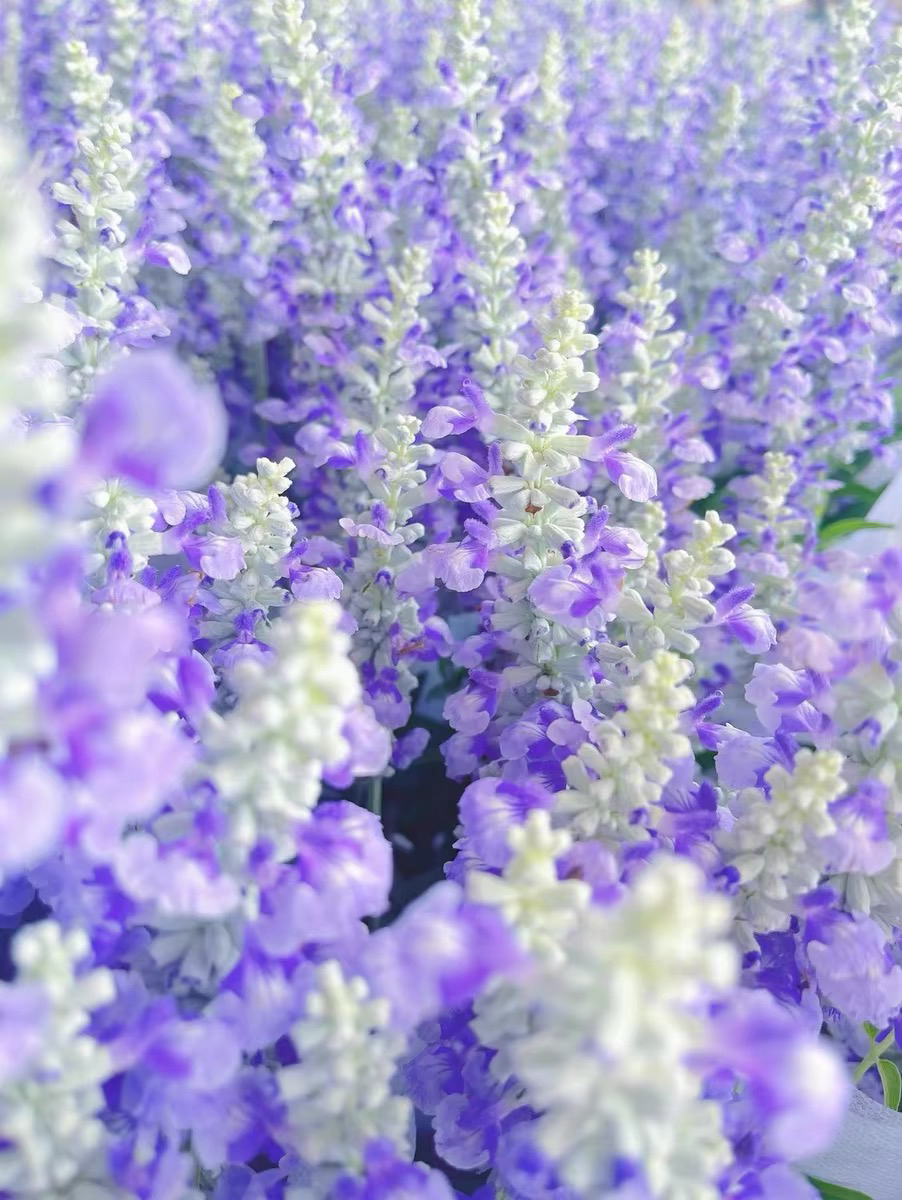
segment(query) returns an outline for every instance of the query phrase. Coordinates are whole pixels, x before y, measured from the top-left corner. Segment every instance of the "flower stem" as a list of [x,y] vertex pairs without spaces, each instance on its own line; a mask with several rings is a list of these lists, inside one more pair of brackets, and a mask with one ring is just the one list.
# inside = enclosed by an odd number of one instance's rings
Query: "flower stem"
[[895,1044],[895,1035],[893,1031],[881,1042],[874,1042],[865,1057],[858,1065],[853,1075],[853,1082],[858,1083],[870,1069],[876,1065],[883,1053]]
[[370,779],[369,784],[369,800],[368,807],[381,821],[382,815],[382,776],[377,776]]

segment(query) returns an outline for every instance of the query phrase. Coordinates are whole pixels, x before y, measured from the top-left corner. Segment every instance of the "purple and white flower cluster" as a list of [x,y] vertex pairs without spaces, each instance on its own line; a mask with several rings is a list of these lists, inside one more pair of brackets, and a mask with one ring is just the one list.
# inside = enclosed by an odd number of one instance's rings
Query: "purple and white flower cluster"
[[[899,1106],[902,1005],[902,525],[868,518],[898,466],[894,388],[902,265],[902,35],[875,0],[782,6],[770,0],[376,0],[4,0],[0,33],[0,1198],[47,1200],[815,1200],[803,1163],[834,1139],[854,1085]],[[402,888],[406,836],[380,819],[386,798],[415,824],[435,806],[434,778],[459,801],[427,886]]]

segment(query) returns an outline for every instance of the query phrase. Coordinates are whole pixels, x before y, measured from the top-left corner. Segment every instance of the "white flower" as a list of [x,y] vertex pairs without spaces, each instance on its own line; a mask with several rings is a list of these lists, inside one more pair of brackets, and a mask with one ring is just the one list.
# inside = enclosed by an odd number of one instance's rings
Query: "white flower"
[[349,750],[341,731],[349,708],[360,698],[359,680],[348,655],[349,639],[339,628],[341,609],[331,601],[290,605],[272,627],[269,638],[274,658],[263,662],[253,659],[240,661],[229,678],[237,697],[235,706],[223,716],[211,714],[204,738],[213,758],[208,772],[219,790],[230,819],[226,854],[245,854],[262,837],[271,837],[286,859],[293,855],[293,830],[307,817],[319,798],[323,767],[340,762]]
[[162,553],[162,535],[153,529],[158,513],[157,505],[151,498],[139,495],[120,480],[111,479],[96,488],[88,495],[89,515],[82,523],[82,531],[91,552],[86,565],[89,575],[101,572],[110,552],[108,541],[112,533],[122,533],[131,558],[134,572],[139,572],[147,565],[150,558]]
[[133,267],[125,248],[129,238],[129,226],[139,201],[133,189],[139,170],[131,148],[133,128],[131,115],[112,95],[113,79],[102,71],[83,41],[68,41],[65,48],[65,71],[78,128],[75,162],[70,177],[53,185],[53,197],[71,211],[72,218],[58,221],[55,259],[65,268],[75,293],[74,310],[89,335],[81,338],[62,356],[69,369],[71,392],[80,399],[86,393],[91,380],[112,355],[111,338],[123,304],[122,297],[134,288]]
[[285,494],[291,486],[290,475],[296,465],[287,456],[278,462],[263,458],[256,460],[256,472],[238,475],[228,485],[217,485],[225,498],[226,520],[212,523],[214,532],[225,537],[238,537],[246,564],[232,580],[213,580],[208,590],[215,601],[212,613],[202,623],[204,634],[216,638],[235,636],[235,618],[258,609],[268,617],[271,609],[281,607],[289,599],[287,591],[279,582],[285,574],[284,560],[291,549],[295,531],[290,502]]
[[571,846],[571,838],[564,830],[552,830],[550,814],[543,810],[532,810],[523,826],[513,826],[508,837],[513,856],[501,876],[473,870],[467,877],[467,893],[475,902],[497,908],[525,950],[541,961],[561,962],[562,957],[561,942],[573,925],[579,912],[589,904],[590,892],[588,885],[578,880],[558,880],[556,861]]
[[610,1183],[612,1163],[621,1156],[636,1162],[644,1172],[651,1192],[662,1200],[717,1200],[717,1176],[731,1160],[731,1149],[721,1130],[721,1105],[701,1097],[701,1080],[686,1063],[693,1051],[705,1044],[704,1002],[735,982],[737,967],[736,955],[726,941],[729,913],[725,900],[705,891],[702,873],[686,859],[658,857],[638,875],[620,903],[610,908],[589,907],[562,946],[566,962],[549,964],[526,985],[533,1006],[530,1030],[510,1046],[511,1060],[530,1104],[542,1114],[536,1122],[536,1138],[569,1185],[586,1195],[601,1194]]
[[392,1080],[405,1045],[404,1037],[389,1028],[389,1005],[386,999],[372,997],[363,978],[345,976],[339,963],[333,960],[317,966],[302,1018],[292,1027],[290,1035],[300,1060],[298,1064],[281,1069],[278,1075],[280,1091],[288,1107],[288,1125],[292,1145],[308,1167],[360,1171],[366,1144],[375,1138],[387,1138],[403,1153],[407,1148],[411,1108],[409,1100],[392,1093]]
[[[691,741],[680,729],[682,714],[694,704],[692,690],[683,685],[691,672],[690,664],[671,652],[660,650],[642,664],[634,681],[622,691],[623,707],[595,726],[591,739],[562,765],[570,788],[558,794],[559,810],[580,837],[602,836],[618,841],[645,838],[647,824],[655,827],[659,813],[656,806],[673,772],[670,763],[691,755]],[[645,822],[634,819],[641,812]]]
[[623,421],[636,425],[638,429],[630,447],[643,460],[653,464],[659,459],[665,445],[665,431],[670,401],[677,389],[679,371],[672,359],[687,339],[683,333],[671,332],[675,319],[669,311],[677,293],[661,284],[667,269],[656,251],[646,248],[636,252],[626,273],[631,285],[616,297],[632,319],[633,339],[628,348],[628,358],[622,364],[612,384],[605,388],[605,399],[616,407]]
[[626,625],[629,644],[640,658],[646,653],[660,647],[672,648],[683,654],[692,655],[700,645],[692,631],[704,625],[715,612],[714,606],[707,598],[714,590],[712,579],[729,573],[735,565],[734,555],[724,545],[736,535],[734,527],[723,521],[715,511],[709,511],[704,517],[693,521],[690,537],[684,546],[666,552],[663,556],[664,579],[654,576],[647,579],[642,596],[636,588],[625,587],[617,616]]
[[0,1131],[5,1144],[0,1150],[0,1192],[52,1198],[71,1195],[76,1181],[98,1167],[102,1178],[106,1131],[98,1116],[105,1104],[100,1084],[114,1071],[108,1051],[85,1032],[93,1010],[114,1000],[113,976],[106,970],[79,972],[76,965],[90,953],[88,936],[79,930],[66,933],[53,921],[44,921],[21,929],[13,944],[13,956],[18,971],[17,982],[38,985],[49,1003],[37,1056],[25,1062],[20,1074],[0,1087]]
[[778,763],[765,774],[766,789],[744,788],[728,801],[735,821],[730,829],[721,833],[720,842],[728,861],[739,873],[742,900],[740,933],[748,939],[745,928],[756,933],[787,929],[798,897],[818,885],[827,865],[827,852],[819,843],[837,829],[828,809],[844,790],[842,755],[837,750],[799,750],[791,772]]
[[[471,900],[497,909],[514,934],[517,941],[535,964],[564,966],[564,944],[591,899],[591,888],[579,879],[558,879],[557,860],[573,843],[565,830],[552,830],[550,813],[533,809],[522,826],[513,826],[508,838],[513,854],[501,877],[487,872],[472,871],[467,878],[467,894]],[[498,1078],[506,1081],[513,1072],[509,1049],[529,1029],[532,1000],[519,981],[499,979],[491,982],[477,1001],[473,1028],[480,1040],[498,1051],[491,1068]]]

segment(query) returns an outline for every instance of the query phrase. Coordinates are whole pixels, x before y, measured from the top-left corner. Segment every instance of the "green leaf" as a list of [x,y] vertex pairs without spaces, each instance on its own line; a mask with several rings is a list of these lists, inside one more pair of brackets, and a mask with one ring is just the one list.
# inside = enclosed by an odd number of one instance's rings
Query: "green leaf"
[[846,497],[853,498],[872,504],[877,500],[885,489],[886,484],[876,489],[867,487],[856,480],[850,480],[843,483],[842,488],[832,494],[831,499],[836,498],[845,499]]
[[818,1191],[825,1200],[872,1200],[864,1193],[809,1176],[809,1181]]
[[884,1103],[887,1108],[898,1111],[902,1100],[902,1074],[896,1064],[890,1060],[879,1059],[876,1064],[883,1085]]
[[875,1040],[879,1031],[875,1025],[870,1022],[863,1022],[863,1028],[872,1044]]
[[852,517],[837,520],[821,528],[819,535],[819,546],[823,547],[828,545],[840,538],[862,530],[881,529],[891,529],[895,527],[890,524],[871,521],[864,518]]

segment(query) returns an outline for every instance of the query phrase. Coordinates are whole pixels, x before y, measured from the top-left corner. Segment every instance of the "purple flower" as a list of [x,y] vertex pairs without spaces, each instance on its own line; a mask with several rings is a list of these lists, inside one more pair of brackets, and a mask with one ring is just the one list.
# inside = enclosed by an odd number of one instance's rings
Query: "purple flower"
[[116,850],[113,860],[115,874],[122,892],[141,904],[152,903],[155,910],[165,915],[211,920],[225,916],[235,910],[241,901],[237,884],[231,877],[217,873],[214,865],[192,857],[177,848],[161,851],[155,839],[149,834],[136,833],[127,837]]
[[469,520],[464,523],[468,535],[459,543],[451,542],[430,547],[427,551],[434,574],[455,592],[470,592],[482,584],[489,564],[489,552],[492,547],[493,536],[488,527],[475,520]]
[[206,482],[221,460],[226,440],[226,414],[216,394],[195,382],[186,368],[168,352],[155,351],[130,355],[102,379],[86,411],[82,448],[84,466],[102,477],[121,477],[144,489],[189,488]]
[[604,464],[611,480],[627,499],[642,503],[646,502],[657,494],[657,475],[650,465],[628,452],[613,452],[604,456]]
[[383,836],[379,819],[370,812],[346,801],[324,801],[314,811],[311,819],[301,829],[297,839],[297,870],[304,881],[355,917],[381,914],[387,909],[392,877],[391,847]]
[[181,246],[171,242],[150,242],[145,249],[145,261],[151,265],[164,266],[174,271],[180,275],[187,275],[191,269],[191,262],[186,250]]
[[829,853],[830,870],[837,872],[858,872],[868,875],[875,875],[887,868],[896,856],[896,849],[888,837],[886,813],[889,800],[888,789],[876,780],[866,780],[853,792],[836,800],[830,809],[838,831],[823,842]]
[[423,728],[413,728],[407,733],[402,735],[396,739],[392,752],[391,763],[398,770],[404,770],[418,760],[426,750],[430,740],[429,731]]
[[500,677],[486,670],[477,669],[471,672],[469,680],[464,688],[448,697],[444,707],[444,715],[454,729],[461,733],[470,734],[479,734],[486,730],[497,707],[501,681]]
[[613,449],[614,444],[631,436],[634,431],[634,427],[626,426],[604,437],[593,439],[586,457],[591,461],[602,461],[612,483],[630,500],[643,503],[657,494],[657,477],[653,468],[630,452]]
[[472,380],[466,379],[462,382],[460,401],[456,406],[446,405],[436,405],[427,412],[421,427],[422,437],[428,440],[438,440],[452,434],[460,434],[491,418],[491,409],[485,400],[483,391]]
[[459,801],[459,812],[470,849],[487,867],[501,869],[512,855],[507,841],[511,826],[524,824],[529,812],[536,808],[551,810],[554,802],[554,796],[538,784],[526,781],[516,783],[494,778],[479,779],[467,787]]
[[385,547],[403,544],[403,535],[399,532],[389,532],[372,523],[359,523],[350,518],[344,517],[339,520],[339,525],[352,537],[357,537],[374,541],[380,545]]
[[292,595],[298,600],[308,602],[315,600],[336,599],[340,597],[343,587],[342,581],[336,573],[329,568],[299,565],[290,569],[289,576]]
[[711,621],[711,625],[721,627],[737,639],[750,654],[764,654],[776,641],[776,631],[770,618],[763,610],[752,607],[747,601],[754,589],[750,587],[735,588],[721,596],[715,603],[715,615]]
[[576,628],[601,628],[613,613],[619,594],[618,584],[622,573],[599,568],[591,573],[577,564],[564,563],[547,568],[538,575],[529,588],[528,595],[537,610],[563,624]]
[[234,580],[246,565],[244,553],[239,539],[207,533],[203,535],[186,539],[183,545],[189,563],[211,579],[222,580]]
[[455,452],[446,452],[440,457],[438,469],[441,480],[438,491],[443,495],[449,495],[458,500],[474,503],[487,500],[491,494],[488,485],[489,476],[487,471],[462,454]]
[[765,664],[757,663],[753,669],[752,678],[745,688],[745,697],[753,706],[764,729],[771,733],[781,730],[786,732],[821,731],[827,724],[827,717],[818,710],[813,702],[818,693],[817,682],[806,672],[796,672],[781,664]]
[[46,1033],[45,1027],[50,1016],[50,1005],[47,993],[37,984],[19,982],[12,984],[4,982],[0,984],[0,1084],[5,1085],[15,1080],[27,1072],[31,1062],[44,1046]]
[[19,755],[0,764],[0,876],[13,875],[35,865],[58,849],[68,815],[67,792],[64,783],[52,766],[36,755]]
[[408,1032],[424,1020],[438,1015],[445,1010],[460,1007],[477,995],[491,977],[501,974],[520,963],[520,955],[503,920],[494,910],[467,902],[457,884],[447,881],[437,884],[410,906],[394,924],[373,934],[364,952],[363,971],[375,993],[390,999],[395,1025]]
[[443,1175],[420,1164],[412,1164],[399,1159],[393,1146],[387,1140],[369,1143],[365,1153],[365,1174],[363,1180],[349,1175],[340,1179],[328,1196],[328,1200],[454,1200],[454,1193]]
[[[387,716],[383,705],[378,713],[368,704],[359,703],[347,711],[342,729],[342,735],[349,747],[348,756],[343,762],[333,764],[323,770],[323,779],[335,787],[348,787],[356,776],[379,776],[388,765],[391,752],[391,739],[388,731],[378,718]],[[400,717],[395,713],[391,723],[392,728],[406,720],[406,709],[403,709]]]
[[891,957],[892,945],[878,925],[868,917],[835,913],[822,920],[809,923],[807,953],[820,990],[830,1004],[856,1023],[867,1021],[882,1029],[902,1007],[902,968],[894,963]]
[[808,1031],[795,1013],[781,1005],[767,990],[738,990],[713,1016],[708,1048],[698,1056],[700,1066],[732,1073],[743,1088],[744,1102],[750,1105],[756,1116],[757,1126],[770,1153],[790,1161],[816,1154],[830,1144],[845,1115],[851,1086],[838,1055]]

